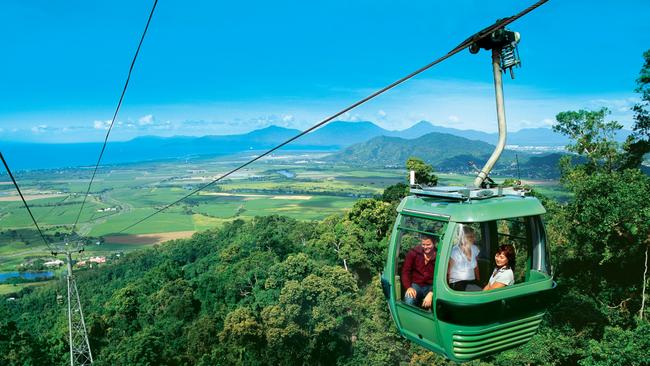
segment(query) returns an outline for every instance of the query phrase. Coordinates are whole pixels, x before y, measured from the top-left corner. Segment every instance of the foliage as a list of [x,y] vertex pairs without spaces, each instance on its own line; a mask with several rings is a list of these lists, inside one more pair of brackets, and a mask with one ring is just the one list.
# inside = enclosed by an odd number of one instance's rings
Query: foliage
[[407,171],[415,171],[415,180],[417,184],[429,186],[433,186],[437,185],[438,178],[433,173],[433,167],[420,159],[415,157],[409,157],[406,164]]
[[650,153],[650,49],[643,54],[644,62],[640,72],[639,77],[636,81],[637,86],[635,91],[640,93],[641,101],[635,104],[632,109],[634,116],[635,123],[633,127],[633,134],[629,136],[625,144],[626,153],[624,167],[629,168],[639,168],[646,154]]
[[398,183],[385,188],[381,196],[381,200],[385,202],[394,203],[401,201],[402,198],[406,197],[409,193],[410,189],[408,185],[404,183]]
[[588,173],[600,167],[610,170],[614,169],[619,162],[620,158],[619,154],[620,146],[615,140],[615,133],[622,128],[622,125],[615,121],[605,122],[605,116],[610,113],[607,108],[602,108],[597,111],[585,111],[587,110],[560,112],[556,117],[557,123],[553,126],[553,130],[569,137],[574,143],[567,145],[567,149],[588,159],[586,166]]
[[[380,199],[359,199],[346,214],[330,215],[322,222],[301,222],[276,214],[246,221],[237,219],[221,227],[201,232],[186,240],[177,240],[126,255],[115,263],[96,269],[78,272],[77,279],[96,365],[274,365],[278,364],[367,365],[452,365],[449,361],[400,338],[390,318],[376,277],[386,256],[387,242],[395,215],[395,204],[406,188],[397,184]],[[643,254],[650,243],[650,178],[636,169],[624,169],[628,150],[622,151],[611,137],[619,125],[604,121],[607,110],[594,111],[563,112],[558,115],[558,129],[574,138],[571,149],[584,160],[565,165],[562,181],[574,198],[564,205],[537,194],[547,207],[546,224],[558,285],[550,302],[552,306],[537,335],[525,346],[468,363],[473,366],[504,365],[649,365],[650,323],[637,319],[641,298]],[[14,365],[68,364],[67,325],[64,306],[56,301],[57,294],[65,293],[65,282],[55,281],[47,286],[23,289],[14,300],[0,299],[0,364]],[[416,159],[410,162],[420,173],[419,182],[435,183],[433,168]],[[643,92],[646,96],[648,81],[642,75]]]
[[15,322],[11,321],[7,323],[0,323],[0,363],[4,365],[18,366],[19,365],[40,365],[50,363],[42,349],[42,345],[28,333],[20,330]]
[[646,365],[650,364],[650,354],[647,349],[650,349],[650,323],[645,321],[634,328],[630,329],[623,329],[616,327],[607,327],[601,340],[597,340],[593,339],[589,340],[585,353],[585,358],[580,360],[579,364],[585,366],[596,366],[615,365],[619,366],[632,365]]

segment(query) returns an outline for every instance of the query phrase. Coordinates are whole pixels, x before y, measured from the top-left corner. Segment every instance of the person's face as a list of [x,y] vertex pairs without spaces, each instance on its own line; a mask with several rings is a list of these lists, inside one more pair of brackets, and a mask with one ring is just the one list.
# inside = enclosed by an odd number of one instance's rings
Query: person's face
[[508,264],[508,259],[505,254],[506,253],[500,252],[499,252],[495,254],[495,260],[497,267],[502,267]]
[[469,245],[474,244],[475,240],[475,235],[472,233],[466,233],[464,236],[464,241],[466,245]]
[[423,249],[424,254],[425,254],[428,256],[433,252],[434,248],[434,244],[432,239],[428,238],[422,238],[421,241],[421,245]]

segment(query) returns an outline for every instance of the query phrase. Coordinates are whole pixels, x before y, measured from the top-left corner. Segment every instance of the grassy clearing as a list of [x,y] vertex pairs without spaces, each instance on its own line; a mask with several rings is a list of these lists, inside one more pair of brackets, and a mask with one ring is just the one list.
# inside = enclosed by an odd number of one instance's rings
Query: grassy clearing
[[51,281],[42,281],[38,282],[28,283],[14,284],[0,284],[0,295],[6,295],[20,292],[23,288],[29,287],[42,286],[50,282]]

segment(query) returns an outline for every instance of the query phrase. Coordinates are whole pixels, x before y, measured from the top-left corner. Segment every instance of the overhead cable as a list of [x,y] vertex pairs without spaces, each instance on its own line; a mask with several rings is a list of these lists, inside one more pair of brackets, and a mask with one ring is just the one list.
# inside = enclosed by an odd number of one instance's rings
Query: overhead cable
[[2,161],[8,174],[12,181],[23,203],[29,214],[43,241],[50,251],[54,251],[50,244],[45,237],[34,216],[21,191],[19,186],[16,181],[1,151],[0,154],[0,158]]
[[400,79],[378,90],[366,97],[337,112],[300,133],[241,165],[233,169],[210,182],[196,189],[173,202],[168,204],[145,217],[122,229],[117,233],[121,233],[137,225],[176,204],[193,195],[209,187],[241,169],[266,156],[320,127],[349,111],[359,106],[427,70],[463,50],[472,44],[488,36],[496,30],[505,27],[548,1],[549,0],[541,0],[517,14],[513,16],[501,19],[494,24],[469,37],[453,49],[443,56]]
[[130,79],[133,69],[142,45],[156,7],[158,0],[154,0],[154,2],[145,27],[139,43],[131,63],[123,89],[113,116],[105,137],[97,162],[93,171],[92,176],[88,185],[87,191],[84,197],[79,211],[72,228],[73,233],[79,220],[89,193],[103,155],[111,132],[115,121],[123,101]]

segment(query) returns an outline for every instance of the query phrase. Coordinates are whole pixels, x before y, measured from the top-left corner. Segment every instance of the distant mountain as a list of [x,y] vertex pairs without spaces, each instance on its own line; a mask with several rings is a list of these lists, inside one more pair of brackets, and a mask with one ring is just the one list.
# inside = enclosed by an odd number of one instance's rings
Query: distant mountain
[[[369,165],[380,166],[391,165],[402,166],[409,157],[416,156],[435,166],[446,166],[449,160],[460,156],[464,157],[461,164],[467,165],[467,158],[474,160],[488,156],[493,152],[494,146],[484,142],[442,133],[433,132],[414,139],[405,139],[398,137],[392,137],[380,136],[363,143],[353,145],[330,157],[329,160],[358,165]],[[507,152],[503,157],[514,157],[513,152]],[[455,166],[456,170],[461,167]]]
[[295,143],[299,144],[318,145],[336,145],[340,147],[347,146],[357,143],[366,141],[371,138],[384,135],[389,135],[391,132],[380,127],[371,122],[354,122],[334,121],[309,134]]
[[493,135],[488,133],[474,130],[463,130],[433,125],[432,123],[425,121],[421,121],[409,128],[401,131],[392,131],[392,136],[410,139],[416,138],[432,132],[448,134],[461,137],[472,140],[478,140],[490,143],[496,143],[497,139],[497,135]]
[[[474,130],[464,130],[433,125],[433,124],[424,120],[405,130],[399,131],[390,131],[388,136],[395,136],[409,139],[418,137],[431,132],[445,133],[473,140],[478,140],[492,144],[496,144],[498,137],[498,132],[490,133]],[[513,132],[508,130],[507,137],[507,145],[542,146],[564,146],[569,143],[569,139],[565,136],[555,132],[549,128],[526,128]],[[623,142],[632,131],[623,129],[616,136],[616,141]]]
[[[394,155],[387,158],[403,163],[401,154],[408,154],[408,142],[401,148],[389,147],[398,143],[389,138],[417,139],[425,135],[436,134],[441,141],[422,141],[423,146],[427,149],[439,148],[435,152],[431,149],[431,157],[439,161],[449,158],[457,162],[460,155],[480,156],[492,152],[490,145],[496,143],[498,134],[436,126],[426,121],[422,121],[404,130],[392,131],[384,129],[369,121],[357,122],[334,121],[283,147],[288,150],[316,150],[335,151],[382,136],[388,139],[378,140],[393,143],[382,148],[395,150]],[[248,150],[262,150],[271,148],[300,133],[299,130],[273,126],[242,134],[230,135],[208,135],[200,137],[181,136],[167,137],[146,136],[123,142],[109,142],[102,163],[111,164],[156,160],[232,154]],[[38,169],[94,165],[101,148],[101,143],[50,144],[0,142],[0,148],[8,159],[13,160],[12,168],[17,169]],[[553,146],[566,145],[568,141],[565,137],[545,128],[535,128],[509,133],[507,143],[511,145]],[[623,140],[630,131],[622,131],[616,139]],[[351,154],[343,152],[341,158],[354,160]],[[359,159],[371,161],[374,159],[370,155]],[[450,160],[445,164],[458,165]],[[363,148],[370,149],[372,144]],[[375,140],[375,148],[379,149]]]
[[[380,136],[363,143],[353,145],[336,154],[330,156],[328,160],[359,166],[390,166],[403,167],[408,158],[414,156],[422,159],[433,166],[436,171],[441,172],[474,173],[475,169],[468,164],[472,161],[478,168],[482,167],[494,150],[494,146],[485,142],[442,133],[433,132],[414,139]],[[518,176],[517,174],[527,178],[555,178],[559,176],[558,162],[561,156],[567,155],[556,153],[543,156],[505,150],[492,172],[493,175]]]

